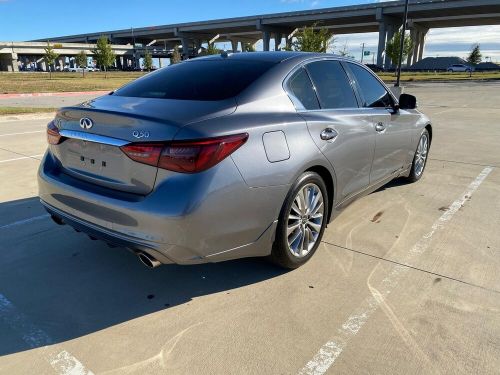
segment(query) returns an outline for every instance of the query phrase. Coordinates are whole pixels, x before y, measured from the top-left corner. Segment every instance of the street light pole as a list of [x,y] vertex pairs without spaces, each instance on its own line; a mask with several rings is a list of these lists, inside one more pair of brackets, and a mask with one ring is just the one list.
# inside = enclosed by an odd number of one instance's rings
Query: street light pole
[[362,43],[361,58],[361,63],[363,63],[364,51],[365,43]]
[[401,67],[402,65],[403,52],[405,37],[407,21],[409,0],[405,0],[404,20],[403,18],[402,32],[400,36],[400,44],[399,59],[398,63],[397,80],[395,86],[397,87],[401,86],[400,85]]

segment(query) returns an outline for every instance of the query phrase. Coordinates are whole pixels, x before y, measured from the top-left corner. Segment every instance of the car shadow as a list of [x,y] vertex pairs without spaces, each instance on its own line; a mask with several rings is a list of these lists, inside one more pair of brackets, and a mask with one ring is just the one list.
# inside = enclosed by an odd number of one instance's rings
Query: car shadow
[[400,177],[393,180],[374,191],[372,194],[393,188],[404,186],[413,183],[408,180],[409,179],[402,177]]
[[92,241],[82,234],[74,232],[69,226],[58,226],[45,216],[37,197],[0,204],[0,296],[11,305],[7,308],[0,303],[0,332],[6,332],[0,336],[0,356],[32,349],[42,345],[26,339],[23,329],[30,325],[46,333],[54,344],[77,338],[152,313],[186,303],[197,297],[223,292],[230,295],[232,289],[243,287],[282,275],[287,272],[261,259],[245,259],[221,263],[190,266],[164,265],[155,269],[149,269],[140,263],[135,255],[121,248],[111,248],[99,241]]

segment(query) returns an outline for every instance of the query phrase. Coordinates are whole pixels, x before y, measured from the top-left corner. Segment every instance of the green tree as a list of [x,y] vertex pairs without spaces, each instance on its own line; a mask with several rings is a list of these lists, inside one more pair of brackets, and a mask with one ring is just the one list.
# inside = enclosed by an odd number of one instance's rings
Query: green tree
[[[391,60],[392,65],[397,65],[399,60],[401,40],[401,31],[396,31],[392,38],[392,39],[387,42],[386,47],[386,54]],[[411,52],[413,48],[413,43],[411,37],[407,34],[405,34],[404,39],[402,61],[406,59]]]
[[480,51],[480,45],[478,44],[476,44],[472,46],[472,49],[467,59],[467,62],[475,65],[480,63],[482,59],[482,55]]
[[88,61],[87,56],[84,51],[80,51],[75,57],[75,63],[77,67],[82,67],[82,74],[84,78],[85,76],[85,68],[87,67]]
[[48,40],[47,42],[47,47],[43,49],[45,50],[44,58],[48,68],[49,72],[49,79],[51,79],[52,67],[52,66],[55,62],[55,60],[60,56],[54,50],[52,46],[50,44]]
[[107,67],[112,66],[115,60],[115,54],[112,50],[111,46],[108,42],[107,37],[101,36],[98,40],[95,47],[92,51],[93,54],[98,66],[104,69],[105,73],[105,78],[107,78]]
[[255,48],[253,44],[249,43],[244,43],[243,46],[243,51],[246,52],[255,52]]
[[339,50],[339,55],[344,57],[348,57],[350,52],[349,51],[348,47],[347,46],[347,41],[346,41],[342,49]]
[[181,62],[181,56],[179,52],[178,46],[176,45],[173,50],[172,54],[170,58],[170,62],[171,64],[175,64]]
[[152,69],[153,65],[153,62],[151,53],[148,51],[146,51],[144,58],[143,65],[144,63],[144,69],[148,71],[148,72]]
[[295,36],[295,40],[293,41],[292,46],[293,50],[297,51],[306,52],[315,52],[326,53],[328,49],[333,47],[333,40],[334,42],[333,33],[329,29],[322,27],[318,28],[315,23],[312,27],[305,27],[298,31]]
[[212,55],[219,54],[220,52],[218,48],[216,47],[214,43],[208,43],[208,45],[205,51],[205,54],[208,55]]

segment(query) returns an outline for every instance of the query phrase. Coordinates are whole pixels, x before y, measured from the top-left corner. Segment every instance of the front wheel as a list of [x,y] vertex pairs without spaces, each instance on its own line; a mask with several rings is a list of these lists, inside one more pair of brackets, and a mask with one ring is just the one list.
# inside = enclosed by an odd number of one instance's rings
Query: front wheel
[[275,263],[284,268],[293,269],[302,265],[310,259],[318,247],[327,223],[328,211],[328,197],[325,182],[316,172],[304,172],[296,181],[291,188],[284,203],[279,216],[275,240],[272,251],[271,258]]
[[420,138],[415,154],[412,165],[410,174],[408,178],[411,182],[415,182],[419,180],[422,176],[426,165],[428,154],[430,146],[430,139],[429,132],[425,129]]

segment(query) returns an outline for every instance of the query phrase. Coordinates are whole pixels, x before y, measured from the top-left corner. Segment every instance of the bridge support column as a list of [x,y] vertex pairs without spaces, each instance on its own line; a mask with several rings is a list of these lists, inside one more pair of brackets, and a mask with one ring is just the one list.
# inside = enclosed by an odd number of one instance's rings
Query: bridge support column
[[415,29],[413,42],[414,42],[413,48],[412,59],[412,65],[416,63],[417,61],[419,48],[420,36],[420,31]]
[[406,62],[407,68],[411,66],[413,64],[412,62],[413,52],[415,48],[416,44],[416,34],[417,32],[415,28],[411,28],[410,31],[410,37],[412,42],[413,48],[408,55],[407,60],[407,64]]
[[379,38],[378,42],[377,61],[377,66],[383,67],[384,63],[384,57],[386,42],[386,33],[387,31],[385,22],[380,22],[379,25]]
[[187,38],[183,37],[182,39],[181,37],[182,49],[182,56],[183,60],[187,59],[189,58],[189,54],[190,40]]
[[[386,43],[390,41],[394,36],[394,35],[399,28],[399,25],[391,24],[386,25],[387,31],[387,36]],[[386,54],[385,58],[384,69],[388,69],[392,68],[393,64],[390,57]]]
[[61,73],[64,69],[65,61],[65,57],[63,56],[59,56],[59,57],[56,61],[57,66],[59,67],[59,71],[61,71]]
[[413,44],[413,48],[412,52],[408,57],[408,65],[412,65],[416,63],[422,59],[425,46],[425,40],[428,29],[423,28],[415,24],[411,25],[411,37]]
[[263,50],[265,51],[269,51],[270,49],[270,33],[267,31],[265,31],[262,33],[263,37]]
[[0,57],[0,71],[4,71],[15,72],[19,71],[19,68],[18,57],[17,53],[9,53],[5,54],[1,54]]
[[427,33],[427,30],[420,32],[419,47],[418,58],[417,62],[421,60],[422,60],[425,46],[425,41]]
[[278,51],[281,43],[282,37],[283,34],[278,32],[274,34],[276,35],[275,36],[274,43],[275,44],[274,49],[276,51]]
[[123,68],[122,58],[124,57],[120,56],[116,56],[116,67],[120,70],[124,69]]
[[238,51],[238,41],[233,39],[229,40],[231,41],[232,52],[235,53]]

